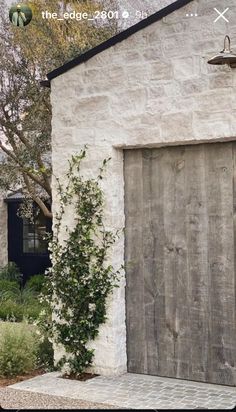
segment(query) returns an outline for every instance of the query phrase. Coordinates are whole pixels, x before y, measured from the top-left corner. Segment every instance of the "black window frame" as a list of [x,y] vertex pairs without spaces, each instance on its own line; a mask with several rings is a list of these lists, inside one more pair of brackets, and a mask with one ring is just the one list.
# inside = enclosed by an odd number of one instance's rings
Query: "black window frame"
[[[29,221],[31,220],[26,218],[21,219],[23,220],[22,225],[22,254],[25,256],[47,256],[48,254],[48,244],[47,240],[43,241],[45,242],[45,250],[43,251],[38,251],[35,247],[35,243],[37,234],[36,229],[37,225],[36,220],[38,216],[38,214],[40,214],[44,217],[45,221],[45,225],[46,229],[45,233],[51,233],[51,224],[49,220],[44,216],[42,211],[40,210],[38,206],[34,205],[33,212],[34,217],[33,218],[33,222]],[[24,251],[25,242],[27,238],[24,233],[25,226],[34,226],[34,232],[33,230],[34,238],[33,236],[34,244],[34,249],[31,251]]]

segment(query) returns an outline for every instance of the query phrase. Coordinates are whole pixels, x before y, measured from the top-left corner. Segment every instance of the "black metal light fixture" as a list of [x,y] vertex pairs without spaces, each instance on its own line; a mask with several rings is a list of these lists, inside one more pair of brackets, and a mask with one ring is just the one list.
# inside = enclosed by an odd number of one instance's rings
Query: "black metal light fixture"
[[217,55],[211,58],[208,62],[208,64],[215,65],[222,65],[226,64],[230,66],[232,68],[236,68],[236,54],[235,54],[231,51],[230,44],[230,37],[227,35],[226,34],[224,41],[224,49]]

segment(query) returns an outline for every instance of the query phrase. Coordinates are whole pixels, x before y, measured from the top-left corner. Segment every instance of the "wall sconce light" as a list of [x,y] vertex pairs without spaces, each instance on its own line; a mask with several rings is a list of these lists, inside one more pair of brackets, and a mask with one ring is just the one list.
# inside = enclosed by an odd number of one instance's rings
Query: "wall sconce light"
[[208,62],[208,64],[215,65],[222,65],[226,64],[230,66],[232,68],[236,68],[236,54],[233,53],[230,48],[230,37],[227,35],[224,40],[224,49],[217,55],[211,58]]

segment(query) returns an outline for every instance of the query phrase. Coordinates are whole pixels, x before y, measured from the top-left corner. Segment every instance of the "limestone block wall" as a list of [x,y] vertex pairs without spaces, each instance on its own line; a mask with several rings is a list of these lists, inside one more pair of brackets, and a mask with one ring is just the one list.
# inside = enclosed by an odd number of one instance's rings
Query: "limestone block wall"
[[[67,167],[67,160],[85,144],[89,147],[89,154],[84,165],[84,174],[93,177],[104,158],[112,157],[103,186],[106,199],[106,223],[109,228],[117,229],[125,226],[124,205],[123,151],[128,148],[145,147],[231,140],[236,137],[236,71],[224,66],[220,67],[207,65],[207,60],[223,48],[224,35],[229,34],[232,40],[232,47],[236,49],[236,20],[231,17],[236,15],[236,1],[196,0],[185,7],[144,29],[53,80],[51,96],[53,110],[52,129],[52,151],[53,173],[63,181]],[[119,288],[109,300],[109,320],[101,329],[99,338],[92,344],[96,351],[93,371],[104,374],[123,373],[126,369],[125,282],[124,274]],[[124,261],[124,241],[122,237],[115,246],[111,255],[111,263],[118,268]],[[213,8],[224,9],[224,5],[230,8],[231,22],[227,23],[222,19],[215,24],[216,13]],[[53,182],[53,211],[57,211],[58,205],[55,187]],[[70,213],[64,220],[64,224],[74,224]],[[186,18],[186,13],[198,13],[198,18]]]

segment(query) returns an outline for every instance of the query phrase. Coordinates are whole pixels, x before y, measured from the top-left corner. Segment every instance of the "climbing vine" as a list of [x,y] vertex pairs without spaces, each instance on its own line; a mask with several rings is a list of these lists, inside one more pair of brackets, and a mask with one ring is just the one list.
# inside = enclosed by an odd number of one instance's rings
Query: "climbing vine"
[[[114,233],[105,229],[103,220],[104,197],[100,185],[108,160],[104,160],[97,177],[93,179],[86,179],[81,176],[81,163],[86,155],[86,148],[77,155],[73,155],[69,163],[69,167],[67,175],[67,183],[65,188],[57,178],[58,196],[60,205],[59,210],[54,216],[54,232],[49,244],[52,262],[52,267],[47,270],[47,291],[46,298],[54,314],[53,319],[48,327],[51,331],[55,343],[63,344],[66,354],[59,361],[58,366],[62,367],[65,363],[69,366],[70,373],[77,375],[83,372],[93,362],[94,350],[87,347],[88,342],[95,339],[99,331],[99,326],[106,321],[106,299],[118,282],[120,270],[115,271],[113,267],[107,263],[107,252],[117,239],[118,232]],[[63,226],[63,234],[66,230],[66,239],[61,240],[62,222],[67,208],[72,204],[74,208],[74,227],[71,231],[68,227]]]

